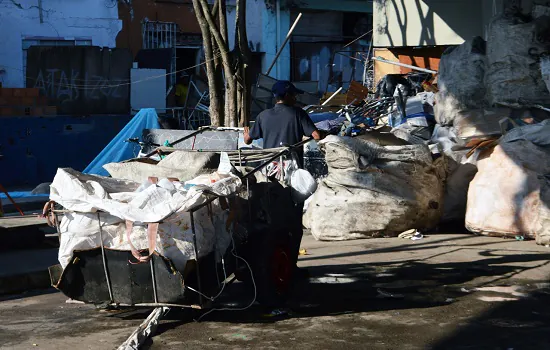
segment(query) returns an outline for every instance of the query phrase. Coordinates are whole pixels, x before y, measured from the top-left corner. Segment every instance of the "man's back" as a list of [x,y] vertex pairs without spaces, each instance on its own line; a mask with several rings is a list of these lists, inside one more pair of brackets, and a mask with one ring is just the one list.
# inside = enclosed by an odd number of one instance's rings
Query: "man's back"
[[259,114],[250,132],[250,136],[254,139],[263,138],[264,148],[273,148],[280,147],[284,144],[292,145],[301,141],[303,136],[311,136],[316,129],[314,124],[305,111],[297,107],[289,106],[279,103],[273,108],[266,110]]

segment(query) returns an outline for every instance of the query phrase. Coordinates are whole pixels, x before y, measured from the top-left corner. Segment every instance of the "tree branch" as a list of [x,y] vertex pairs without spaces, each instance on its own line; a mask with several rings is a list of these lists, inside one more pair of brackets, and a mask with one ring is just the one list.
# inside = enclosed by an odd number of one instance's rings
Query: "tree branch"
[[[227,43],[224,41],[222,36],[209,10],[208,4],[206,0],[193,0],[194,2],[197,1],[199,2],[202,8],[202,11],[207,22],[210,27],[211,32],[221,50],[228,47]],[[227,50],[225,53],[227,54]]]
[[215,55],[209,26],[205,19],[204,14],[197,0],[193,0],[193,5],[203,38],[205,57],[205,63],[206,63],[210,102],[209,110],[210,114],[211,124],[217,126],[223,125],[221,115],[221,86],[218,79],[216,77],[217,72],[215,62]]

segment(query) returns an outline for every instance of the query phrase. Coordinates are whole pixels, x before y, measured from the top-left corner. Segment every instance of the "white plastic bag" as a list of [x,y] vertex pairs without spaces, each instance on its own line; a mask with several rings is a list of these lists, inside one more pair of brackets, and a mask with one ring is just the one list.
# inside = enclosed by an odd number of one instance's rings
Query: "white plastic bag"
[[290,181],[290,187],[292,188],[293,200],[297,203],[302,203],[312,195],[316,191],[317,187],[317,183],[312,175],[306,170],[301,169],[297,169],[291,174]]

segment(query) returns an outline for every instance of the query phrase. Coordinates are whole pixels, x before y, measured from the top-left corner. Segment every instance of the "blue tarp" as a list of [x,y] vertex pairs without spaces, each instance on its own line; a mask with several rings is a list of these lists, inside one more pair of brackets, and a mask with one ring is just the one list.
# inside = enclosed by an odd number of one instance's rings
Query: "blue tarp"
[[112,140],[86,168],[83,172],[87,174],[93,174],[105,176],[109,175],[107,171],[102,166],[109,163],[118,162],[129,159],[134,158],[135,144],[123,142],[130,138],[141,138],[143,129],[159,129],[160,127],[155,109],[151,108],[141,109],[130,121]]
[[[44,197],[47,199],[49,196],[49,194],[34,194],[33,195],[31,191],[11,191],[7,193],[14,199],[17,198],[37,198]],[[7,197],[4,193],[0,193],[0,199],[7,199]]]
[[309,113],[309,116],[314,123],[317,123],[322,121],[331,120],[337,119],[340,115],[338,113],[330,112],[324,112],[322,113]]

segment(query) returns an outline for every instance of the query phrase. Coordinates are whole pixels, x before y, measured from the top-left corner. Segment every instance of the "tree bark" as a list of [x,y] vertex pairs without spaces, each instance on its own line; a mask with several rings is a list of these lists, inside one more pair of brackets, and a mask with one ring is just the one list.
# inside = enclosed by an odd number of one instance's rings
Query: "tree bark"
[[237,0],[236,7],[235,40],[236,50],[234,51],[238,52],[238,83],[240,83],[238,87],[238,105],[239,123],[242,127],[248,125],[250,117],[251,93],[250,88],[253,77],[251,77],[251,73],[249,68],[251,59],[251,51],[248,45],[248,42],[246,26],[246,0]]
[[[247,125],[250,115],[251,96],[249,87],[252,80],[249,68],[251,55],[246,32],[246,0],[237,0],[235,38],[235,49],[229,53],[226,10],[226,0],[216,0],[213,7],[209,7],[207,0],[193,0],[193,4],[202,34],[204,43],[208,83],[210,91],[210,110],[212,125],[233,126],[239,125],[243,126]],[[222,89],[225,80],[225,103],[223,108]]]
[[[228,72],[224,69],[226,77],[225,102],[225,125],[230,126],[236,126],[236,108],[237,104],[235,90],[235,79],[228,79],[227,76]],[[218,16],[220,34],[222,39],[227,45],[226,50],[228,53],[228,57],[231,67],[233,67],[233,62],[231,53],[229,53],[229,46],[227,26],[227,15],[226,0],[218,0],[219,5]]]
[[[236,102],[235,80],[233,67],[232,67],[230,54],[228,48],[227,40],[223,39],[221,32],[217,27],[212,14],[208,12],[209,10],[208,4],[206,0],[193,0],[195,1],[199,1],[206,19],[210,27],[211,32],[217,44],[220,49],[220,53],[224,70],[226,85],[225,116],[226,126],[236,126]],[[225,8],[223,10],[220,2],[219,14],[220,12],[220,18],[225,18]],[[219,23],[220,27],[227,27],[226,22],[224,23]]]
[[193,5],[203,38],[207,76],[209,90],[210,104],[209,109],[211,125],[218,126],[223,126],[223,121],[221,113],[222,100],[221,91],[221,85],[217,84],[215,61],[215,55],[210,29],[198,0],[193,0]]

